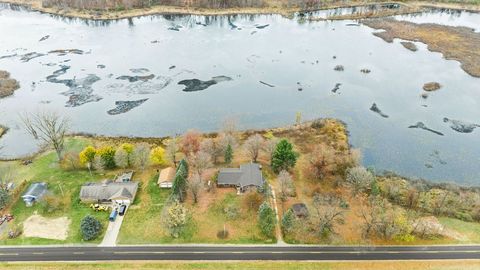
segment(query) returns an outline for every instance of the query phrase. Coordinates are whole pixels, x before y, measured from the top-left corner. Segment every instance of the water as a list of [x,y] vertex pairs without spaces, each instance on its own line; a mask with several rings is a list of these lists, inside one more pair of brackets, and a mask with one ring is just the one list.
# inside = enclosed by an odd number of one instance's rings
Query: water
[[[365,166],[374,166],[377,171],[388,170],[407,176],[472,185],[479,185],[480,143],[480,127],[471,133],[458,133],[442,120],[446,118],[480,124],[480,79],[471,77],[462,70],[458,62],[444,60],[441,54],[429,52],[424,44],[418,43],[419,51],[412,52],[404,48],[397,39],[392,45],[372,35],[373,30],[365,26],[348,26],[353,21],[315,22],[307,23],[274,15],[215,17],[189,16],[153,16],[107,22],[57,18],[34,12],[5,9],[0,11],[0,56],[35,52],[47,54],[23,63],[18,56],[0,59],[0,68],[8,71],[22,83],[14,96],[0,100],[1,123],[11,127],[10,131],[1,141],[4,157],[21,156],[35,150],[37,146],[24,132],[18,117],[19,111],[56,110],[69,117],[74,131],[107,135],[144,136],[172,135],[193,128],[208,131],[216,130],[227,116],[237,118],[242,128],[262,128],[293,124],[297,112],[301,112],[305,120],[321,117],[335,117],[347,122],[353,146],[363,149]],[[64,94],[70,89],[64,84],[55,82],[75,78],[75,91],[85,94],[89,102],[74,107],[78,97]],[[420,97],[423,83],[438,80],[444,87],[425,100]],[[199,79],[210,87],[199,91],[185,92],[178,81]],[[118,113],[116,101],[144,101],[125,113]],[[47,53],[59,49],[79,49],[85,53],[60,55]],[[421,129],[407,128],[421,121],[430,129],[441,132],[443,136]],[[61,69],[61,65],[70,67],[66,72],[46,81],[48,76]],[[369,109],[373,103],[389,118],[383,117]],[[135,76],[151,78],[152,73],[155,78],[130,82],[129,78]],[[346,67],[343,72],[333,70],[337,64]],[[438,14],[428,13],[421,18],[427,19]],[[342,83],[335,94],[331,91],[338,83]],[[360,73],[365,68],[372,70],[369,74]],[[96,82],[83,79],[99,78]],[[49,34],[47,39],[38,41]]]

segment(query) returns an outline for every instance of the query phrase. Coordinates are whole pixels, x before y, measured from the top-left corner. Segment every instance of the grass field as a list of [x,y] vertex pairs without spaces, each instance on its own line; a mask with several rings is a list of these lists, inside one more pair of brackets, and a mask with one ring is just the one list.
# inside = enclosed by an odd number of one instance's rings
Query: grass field
[[[159,189],[157,184],[158,174],[154,174],[148,182],[143,184],[137,196],[138,202],[131,206],[124,220],[119,237],[119,244],[175,243],[201,243],[236,244],[269,243],[274,242],[261,236],[256,225],[256,212],[242,209],[242,198],[236,195],[234,189],[217,189],[215,193],[209,193],[205,192],[201,195],[199,203],[194,205],[192,201],[187,201],[186,205],[192,215],[189,223],[179,238],[171,238],[165,228],[162,219],[162,210],[170,194],[170,190],[163,190]],[[227,219],[222,211],[225,204],[235,204],[240,208],[239,216],[233,220]],[[224,224],[229,232],[229,236],[226,240],[217,238],[217,232],[223,229]]]
[[20,263],[0,264],[0,268],[5,269],[32,269],[39,270],[62,269],[68,270],[73,269],[85,270],[98,269],[113,269],[117,270],[126,269],[168,269],[175,270],[179,269],[186,270],[197,270],[201,269],[210,270],[226,269],[235,270],[274,270],[278,269],[287,270],[384,270],[475,270],[480,269],[480,260],[464,261],[453,261],[397,261],[375,262],[368,261],[354,262],[274,262],[270,261],[254,262],[166,262],[162,263],[144,262],[126,262],[104,263],[42,263],[28,264]]
[[[0,244],[49,244],[72,243],[81,243],[82,241],[79,228],[81,219],[88,214],[95,216],[107,227],[108,213],[104,212],[95,213],[86,205],[79,202],[79,193],[81,185],[86,182],[98,181],[108,176],[94,173],[92,175],[86,170],[64,170],[59,167],[56,156],[52,151],[35,158],[33,163],[27,166],[21,165],[18,161],[6,163],[9,167],[17,172],[16,175],[20,181],[25,180],[29,182],[47,182],[49,191],[56,197],[59,197],[63,204],[58,210],[50,212],[46,211],[42,204],[36,204],[32,207],[26,207],[24,203],[21,199],[13,203],[9,209],[4,210],[4,212],[10,212],[15,218],[12,224],[21,225],[23,221],[36,212],[42,216],[55,218],[58,217],[67,216],[71,221],[68,238],[64,241],[35,238],[26,238],[22,236],[12,240],[0,240]],[[74,138],[67,141],[67,148],[70,150],[79,150],[88,145],[89,141],[85,139]],[[101,241],[101,236],[96,241],[92,241],[93,243]]]

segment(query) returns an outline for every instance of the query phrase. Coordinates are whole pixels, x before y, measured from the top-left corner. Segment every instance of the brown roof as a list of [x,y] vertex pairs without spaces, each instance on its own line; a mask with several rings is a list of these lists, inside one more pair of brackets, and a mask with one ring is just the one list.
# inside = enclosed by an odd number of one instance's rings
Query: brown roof
[[173,181],[175,177],[176,171],[173,167],[169,167],[164,169],[160,172],[160,173],[157,184],[159,184],[165,182],[173,182]]

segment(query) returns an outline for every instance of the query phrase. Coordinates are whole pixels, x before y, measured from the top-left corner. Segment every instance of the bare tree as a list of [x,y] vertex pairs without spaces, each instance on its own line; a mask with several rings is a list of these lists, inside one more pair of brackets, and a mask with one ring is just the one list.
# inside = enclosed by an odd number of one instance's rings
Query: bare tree
[[212,160],[213,163],[216,164],[219,157],[223,156],[223,150],[220,145],[220,144],[217,139],[209,138],[203,140],[200,146],[200,151],[202,151],[207,153],[211,156]]
[[140,143],[138,144],[137,144],[134,151],[134,155],[135,165],[139,167],[143,170],[144,170],[147,165],[148,165],[150,156],[150,149],[151,151],[149,144],[145,143]]
[[116,165],[121,168],[127,168],[129,163],[128,155],[127,151],[120,147],[120,148],[116,150],[114,158],[115,162]]
[[227,133],[222,133],[221,135],[220,133],[219,139],[218,137],[220,147],[222,150],[222,155],[225,155],[225,153],[229,145],[232,149],[236,149],[238,147],[238,143],[236,138],[232,135]]
[[244,144],[244,148],[247,153],[249,156],[253,161],[253,162],[257,162],[257,159],[259,155],[260,151],[263,147],[265,141],[261,135],[257,134],[251,136],[246,140]]
[[92,165],[94,169],[100,172],[103,172],[105,169],[105,164],[103,160],[100,155],[96,155],[94,158],[93,163]]
[[173,163],[174,167],[178,166],[177,165],[177,161],[176,157],[177,153],[179,150],[178,142],[178,138],[177,137],[173,137],[165,142],[166,148],[166,156],[167,160]]
[[199,176],[201,179],[204,171],[212,166],[211,160],[211,156],[207,153],[202,151],[200,151],[193,155],[189,158],[189,163],[193,168]]
[[229,117],[225,119],[222,124],[222,133],[224,133],[233,136],[236,134],[237,130],[237,119],[236,119],[232,117]]
[[69,130],[69,126],[68,119],[54,112],[39,112],[35,113],[29,114],[24,114],[21,118],[28,133],[32,135],[36,140],[40,140],[47,145],[52,146],[56,152],[59,161],[61,160],[65,145],[65,140],[66,134]]
[[278,138],[274,137],[266,141],[264,149],[270,160],[271,161],[273,154],[276,149],[276,147],[280,140]]
[[343,220],[343,214],[344,210],[340,206],[340,199],[334,195],[326,194],[321,194],[323,195],[316,194],[313,200],[313,204],[315,211],[316,224],[318,229],[318,233],[323,237],[327,237],[335,233],[334,227],[337,223],[341,223]]
[[197,203],[199,199],[199,197],[203,187],[203,182],[200,175],[198,173],[194,173],[191,177],[188,182],[188,186],[190,191],[191,192],[194,203]]
[[307,171],[310,176],[315,179],[321,179],[330,173],[334,172],[337,167],[338,157],[334,148],[328,145],[321,143],[315,147],[309,156],[308,165]]
[[286,199],[294,194],[294,186],[291,175],[287,172],[287,171],[283,170],[279,173],[279,175],[277,179],[280,187],[280,197],[282,201],[286,201]]

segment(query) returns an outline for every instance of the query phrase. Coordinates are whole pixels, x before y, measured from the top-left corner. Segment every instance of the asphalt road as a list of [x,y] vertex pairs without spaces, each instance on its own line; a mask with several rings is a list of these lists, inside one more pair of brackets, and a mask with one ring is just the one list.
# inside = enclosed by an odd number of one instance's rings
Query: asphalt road
[[106,247],[81,247],[74,246],[70,247],[0,247],[0,261],[89,261],[134,260],[422,260],[433,259],[437,260],[448,259],[480,259],[480,246],[417,246],[409,247],[405,246],[389,247],[361,247],[351,246],[347,247],[331,246],[128,246]]

